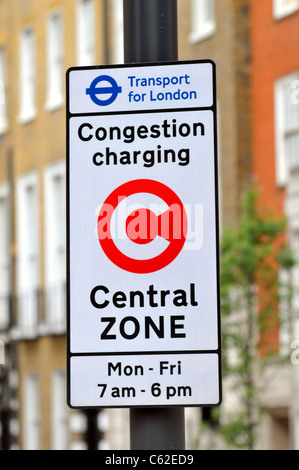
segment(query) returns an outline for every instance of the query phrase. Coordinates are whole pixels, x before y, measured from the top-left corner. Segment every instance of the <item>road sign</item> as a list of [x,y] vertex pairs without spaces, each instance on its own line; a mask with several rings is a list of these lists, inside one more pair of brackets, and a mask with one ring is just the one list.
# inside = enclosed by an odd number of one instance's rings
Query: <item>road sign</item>
[[218,265],[217,177],[215,68],[212,61],[187,62],[100,67],[80,67],[68,69],[67,84],[68,276],[68,403],[73,408],[92,407],[181,406],[218,405],[221,399],[220,362],[220,327]]
[[[129,272],[136,273],[151,273],[159,270],[171,263],[180,252],[184,245],[186,239],[187,225],[187,217],[183,204],[174,192],[169,188],[160,182],[151,180],[140,179],[127,182],[114,190],[108,197],[101,208],[98,220],[98,235],[101,246],[108,258],[117,266]],[[153,242],[157,236],[159,236],[169,241],[166,248],[159,255],[145,259],[137,259],[129,257],[120,251],[115,244],[111,232],[111,223],[113,214],[119,202],[132,195],[142,193],[148,193],[159,197],[167,203],[167,211],[158,216],[154,212],[149,209],[141,208],[133,211],[126,219],[126,232],[129,239],[135,243],[142,244]],[[171,224],[169,219],[172,215]]]
[[[90,87],[86,89],[86,94],[90,95],[90,97],[94,103],[100,106],[107,106],[114,102],[118,95],[122,90],[122,88],[118,86],[115,80],[111,77],[107,75],[101,75],[95,78],[92,83]],[[97,87],[98,83],[107,82],[112,86],[110,87]],[[108,98],[100,100],[97,95],[108,95]]]

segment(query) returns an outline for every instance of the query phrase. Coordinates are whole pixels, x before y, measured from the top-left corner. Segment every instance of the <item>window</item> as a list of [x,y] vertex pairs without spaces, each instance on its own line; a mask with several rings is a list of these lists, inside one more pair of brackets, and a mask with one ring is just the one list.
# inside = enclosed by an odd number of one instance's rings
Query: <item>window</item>
[[63,163],[58,163],[47,168],[45,172],[45,248],[45,254],[46,270],[45,274],[46,280],[46,311],[47,323],[51,329],[58,333],[65,331],[65,275],[65,222],[66,218],[65,197],[65,167]]
[[17,231],[18,253],[18,267],[17,271],[18,289],[18,312],[19,326],[22,334],[29,337],[36,335],[39,315],[39,244],[38,203],[38,178],[35,172],[19,178],[17,192]]
[[20,46],[20,109],[19,120],[24,123],[33,119],[36,114],[36,74],[35,51],[35,36],[33,31],[29,28],[27,28],[21,33]]
[[124,62],[124,50],[123,27],[123,0],[114,0],[113,7],[113,28],[114,32],[113,37],[114,37],[113,60],[114,63],[119,64]]
[[4,133],[7,129],[7,112],[6,91],[6,72],[5,55],[4,48],[1,47],[0,50],[0,135]]
[[25,379],[25,385],[24,390],[25,394],[24,401],[24,446],[25,450],[40,450],[40,394],[38,377],[34,374],[28,374]]
[[69,446],[68,417],[68,411],[66,405],[65,398],[66,394],[65,387],[66,379],[64,371],[56,371],[52,376],[52,450],[67,450]]
[[277,81],[275,85],[275,113],[276,147],[276,164],[277,184],[282,187],[287,183],[289,172],[299,167],[299,100],[294,92],[294,86],[299,85],[299,73],[296,73],[282,78]]
[[299,0],[273,0],[273,2],[274,18],[279,19],[293,13],[299,9]]
[[8,327],[9,323],[9,290],[10,258],[9,251],[10,253],[9,236],[9,193],[8,186],[5,182],[0,185],[0,231],[1,235],[0,240],[0,330]]
[[93,65],[95,61],[95,46],[94,23],[94,5],[93,0],[78,0],[78,16],[77,20],[78,30],[77,39],[78,37],[77,50],[77,59],[78,65]]
[[290,352],[290,347],[293,351],[295,346],[298,347],[299,329],[299,321],[297,313],[299,308],[299,293],[298,289],[299,285],[299,237],[298,214],[298,198],[296,188],[298,187],[298,183],[294,188],[295,189],[294,200],[292,204],[290,204],[290,198],[287,202],[287,208],[292,207],[295,212],[291,213],[287,211],[286,215],[289,220],[289,243],[296,262],[294,266],[290,269],[285,270],[281,269],[279,273],[280,289],[280,303],[279,307],[280,315],[280,329],[279,333],[280,345],[280,351],[282,355],[287,356]]
[[191,27],[190,42],[196,42],[202,40],[212,35],[215,31],[216,26],[215,22],[214,5],[214,0],[191,0]]
[[50,14],[48,18],[47,31],[47,99],[46,108],[49,110],[55,109],[63,104],[63,45],[62,22],[62,17],[61,13],[56,11],[56,12]]
[[[291,279],[292,286],[293,290],[292,307],[293,305],[293,325],[292,323],[293,338],[291,340],[299,338],[299,320],[298,316],[299,306],[299,250],[299,228],[298,225],[295,229],[290,229],[290,242],[296,262],[292,270]],[[298,196],[297,198],[297,209],[298,207]],[[298,209],[297,211],[297,218],[298,216]]]

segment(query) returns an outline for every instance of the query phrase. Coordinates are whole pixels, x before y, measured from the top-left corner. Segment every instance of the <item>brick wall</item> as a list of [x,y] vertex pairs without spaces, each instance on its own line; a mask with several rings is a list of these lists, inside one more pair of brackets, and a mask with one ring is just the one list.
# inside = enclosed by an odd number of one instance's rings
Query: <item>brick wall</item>
[[252,106],[252,134],[253,156],[253,170],[257,184],[262,190],[262,202],[269,207],[279,213],[283,213],[285,192],[283,188],[279,188],[276,183],[275,152],[274,81],[299,69],[299,56],[298,52],[299,40],[299,11],[279,20],[273,19],[272,0],[265,0],[261,2],[250,0],[250,16],[251,64]]

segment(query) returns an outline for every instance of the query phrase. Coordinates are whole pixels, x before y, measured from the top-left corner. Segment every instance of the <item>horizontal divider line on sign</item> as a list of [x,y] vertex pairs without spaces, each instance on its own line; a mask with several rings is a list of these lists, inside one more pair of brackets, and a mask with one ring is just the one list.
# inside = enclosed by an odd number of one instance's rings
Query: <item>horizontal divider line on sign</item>
[[200,354],[219,354],[222,352],[218,349],[214,350],[202,350],[186,351],[182,350],[174,351],[145,351],[139,352],[141,351],[118,352],[112,352],[94,353],[96,352],[75,353],[69,352],[70,357],[97,356],[115,356],[122,355],[126,356],[133,355],[161,355],[163,354],[168,355],[187,354],[185,355]]

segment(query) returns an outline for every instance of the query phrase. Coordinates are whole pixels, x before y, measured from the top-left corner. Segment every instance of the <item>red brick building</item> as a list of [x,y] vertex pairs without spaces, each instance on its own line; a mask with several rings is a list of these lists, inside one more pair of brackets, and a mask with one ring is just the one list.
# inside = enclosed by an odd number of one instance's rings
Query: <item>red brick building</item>
[[[286,177],[284,164],[279,162],[280,156],[277,155],[275,128],[276,128],[275,107],[275,88],[279,87],[279,79],[292,75],[299,69],[299,57],[298,53],[299,37],[299,4],[298,0],[286,1],[265,0],[261,3],[253,0],[250,3],[251,26],[250,31],[251,36],[252,122],[253,169],[258,186],[262,189],[263,202],[280,214],[284,212],[285,189]],[[290,4],[294,4],[294,9],[290,8]]]
[[[288,238],[298,259],[299,249],[299,96],[298,92],[299,78],[299,0],[250,0],[251,95],[252,115],[252,163],[255,182],[261,193],[261,203],[279,215],[287,214],[288,219]],[[275,449],[279,440],[280,448],[299,448],[299,405],[297,397],[299,370],[290,363],[277,376],[272,385],[272,392],[265,399],[268,423],[272,439],[271,447]],[[280,329],[272,339],[276,339],[278,348],[290,353],[298,333],[298,320],[294,321],[287,331],[281,322]],[[299,285],[298,265],[292,271],[292,279],[295,285]],[[298,299],[294,298],[292,309],[294,313],[298,308]]]

